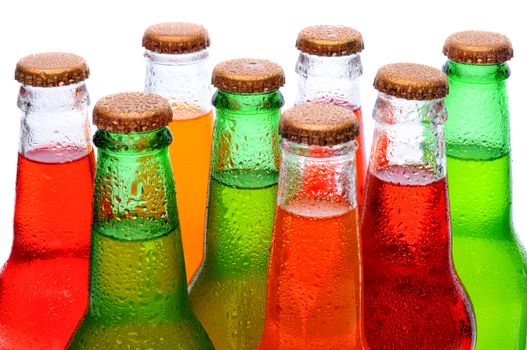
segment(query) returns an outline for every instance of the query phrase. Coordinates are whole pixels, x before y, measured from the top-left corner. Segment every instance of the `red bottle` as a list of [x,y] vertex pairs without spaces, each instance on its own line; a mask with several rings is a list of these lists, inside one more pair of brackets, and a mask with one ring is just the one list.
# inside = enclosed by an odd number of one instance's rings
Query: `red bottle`
[[355,178],[355,151],[357,147],[355,140],[359,132],[359,126],[351,111],[345,108],[329,105],[311,105],[303,104],[284,112],[280,124],[282,160],[269,268],[266,316],[263,336],[257,350],[354,350],[363,349],[363,335],[360,254]]
[[64,349],[76,326],[82,317],[87,305],[88,289],[88,267],[94,163],[94,158],[88,121],[88,95],[84,81],[90,72],[83,58],[71,54],[47,53],[25,57],[17,63],[16,79],[22,84],[17,102],[23,113],[17,175],[16,199],[14,221],[14,240],[11,254],[0,275],[0,349]]
[[361,233],[363,242],[365,317],[366,339],[371,349],[425,350],[472,349],[474,345],[474,320],[471,305],[452,265],[449,211],[446,180],[446,163],[443,124],[446,119],[444,100],[448,87],[446,76],[438,70],[426,66],[411,64],[394,64],[382,67],[377,74],[374,85],[380,93],[373,112],[376,125],[366,184],[365,202],[361,226]]
[[337,25],[315,25],[303,29],[298,35],[296,46],[300,52],[296,65],[296,72],[298,76],[298,91],[296,104],[309,103],[338,105],[352,110],[359,125],[360,134],[357,138],[356,163],[355,162],[358,209],[362,209],[365,176],[366,172],[366,155],[363,137],[363,128],[361,108],[359,79],[363,72],[360,54],[364,47],[362,34],[358,31],[349,27]]

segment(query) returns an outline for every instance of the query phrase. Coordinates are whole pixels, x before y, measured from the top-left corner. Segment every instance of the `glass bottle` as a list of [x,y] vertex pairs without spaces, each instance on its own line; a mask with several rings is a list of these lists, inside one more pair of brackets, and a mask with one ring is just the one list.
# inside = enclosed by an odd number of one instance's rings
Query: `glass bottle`
[[296,46],[300,51],[296,67],[296,72],[299,77],[296,104],[309,103],[317,103],[332,104],[346,107],[352,110],[360,126],[360,134],[357,139],[358,148],[356,152],[356,175],[358,207],[362,207],[365,177],[366,173],[366,155],[364,141],[362,137],[363,128],[359,84],[359,79],[363,72],[360,53],[364,48],[363,38],[360,32],[349,27],[333,25],[318,25],[305,28],[298,35]]
[[15,77],[21,84],[18,99],[18,105],[22,112],[17,175],[14,221],[14,239],[11,254],[0,275],[0,349],[64,349],[77,324],[82,317],[88,302],[88,271],[90,230],[94,167],[94,158],[88,121],[89,98],[85,81],[89,75],[89,69],[84,59],[76,55],[64,53],[44,53],[25,57],[18,62]]
[[373,114],[376,124],[366,183],[365,202],[361,225],[364,268],[364,306],[366,341],[372,349],[399,349],[472,349],[474,344],[474,320],[471,306],[452,264],[449,210],[446,177],[446,164],[443,125],[447,117],[444,101],[448,86],[446,76],[437,69],[417,64],[392,64],[381,67],[373,84],[379,92]]
[[94,137],[95,144],[98,148],[98,161],[95,179],[90,268],[90,302],[88,310],[71,341],[69,348],[74,349],[213,349],[209,339],[191,310],[188,300],[184,261],[177,212],[174,184],[168,153],[168,147],[171,141],[171,134],[166,126],[172,119],[172,111],[166,100],[154,94],[124,93],[105,97],[96,104],[93,114],[94,122],[99,128]]
[[223,62],[216,66],[213,72],[212,82],[218,89],[213,98],[213,103],[216,108],[216,120],[214,132],[205,256],[202,267],[193,280],[190,289],[190,300],[193,308],[212,340],[216,349],[225,350],[255,349],[261,337],[264,323],[268,259],[276,202],[279,160],[278,125],[283,99],[278,89],[284,84],[284,74],[282,68],[276,64],[265,60],[249,59],[241,59]]
[[527,324],[527,269],[524,250],[519,243],[512,224],[511,211],[510,147],[508,102],[506,90],[506,79],[511,75],[506,61],[512,58],[513,51],[510,41],[503,35],[487,32],[461,32],[449,36],[443,49],[449,60],[444,67],[449,79],[450,92],[445,101],[450,118],[446,124],[446,144],[452,225],[454,262],[473,304],[477,327],[477,340],[476,349],[525,349]]
[[210,168],[210,157],[212,140],[213,120],[211,105],[210,73],[207,62],[208,54],[207,48],[210,42],[207,30],[201,25],[188,23],[174,22],[157,24],[146,29],[143,39],[143,46],[145,47],[146,69],[145,92],[154,93],[168,100],[173,110],[173,119],[168,126],[173,136],[173,141],[169,147],[169,151],[177,192],[178,209],[185,261],[187,279],[189,282],[201,264],[203,257],[205,224]]
[[357,145],[355,140],[359,133],[359,126],[352,112],[346,108],[330,105],[311,105],[304,104],[295,107],[283,113],[280,123],[281,144],[282,152],[276,211],[269,269],[266,317],[263,336],[257,350],[363,349],[362,338],[363,333],[360,252],[356,195],[355,152]]

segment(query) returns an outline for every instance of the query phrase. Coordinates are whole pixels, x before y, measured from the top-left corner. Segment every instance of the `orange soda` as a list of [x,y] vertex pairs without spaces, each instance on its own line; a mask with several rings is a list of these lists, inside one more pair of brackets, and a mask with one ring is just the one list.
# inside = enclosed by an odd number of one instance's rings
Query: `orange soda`
[[174,119],[168,126],[173,135],[173,141],[169,148],[169,150],[176,187],[178,208],[188,282],[198,269],[203,259],[207,200],[208,202],[208,190],[213,124],[213,116],[212,111],[206,112],[199,107],[173,104]]
[[179,22],[167,22],[153,25],[147,28],[143,37],[143,46],[146,50],[146,68],[145,91],[156,94],[168,100],[173,110],[173,121],[168,125],[173,137],[169,150],[174,177],[185,260],[187,282],[191,281],[201,264],[204,256],[204,240],[211,149],[213,126],[213,119],[211,101],[211,80],[207,62],[210,39],[206,29],[198,24]]

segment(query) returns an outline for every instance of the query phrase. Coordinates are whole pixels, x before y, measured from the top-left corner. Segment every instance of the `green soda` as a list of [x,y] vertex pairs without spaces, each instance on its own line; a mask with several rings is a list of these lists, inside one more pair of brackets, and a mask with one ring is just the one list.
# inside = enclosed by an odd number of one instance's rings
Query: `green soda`
[[276,202],[279,164],[278,125],[283,99],[278,89],[283,83],[283,71],[279,66],[269,61],[244,59],[228,61],[216,66],[213,75],[213,84],[219,88],[213,99],[216,110],[216,121],[214,129],[212,163],[204,262],[192,282],[190,289],[190,302],[196,314],[208,333],[216,349],[225,350],[255,349],[262,334],[265,315],[266,293],[269,252]]
[[496,33],[480,32],[463,32],[454,34],[447,39],[444,50],[449,59],[444,68],[449,78],[450,92],[446,99],[448,118],[446,125],[447,162],[453,241],[453,256],[456,269],[469,295],[475,312],[477,336],[476,350],[525,349],[527,324],[527,269],[525,253],[518,240],[514,231],[511,218],[511,190],[509,116],[506,81],[510,74],[506,61],[512,57],[512,48],[507,38]]
[[90,304],[87,312],[70,343],[70,349],[175,349],[179,350],[214,349],[203,328],[191,310],[188,300],[183,252],[178,219],[174,183],[168,153],[168,146],[172,139],[170,131],[165,127],[171,119],[171,111],[167,101],[153,94],[128,93],[109,96],[99,101],[94,110],[94,120],[99,128],[94,138],[95,145],[99,148],[95,182],[90,265]]

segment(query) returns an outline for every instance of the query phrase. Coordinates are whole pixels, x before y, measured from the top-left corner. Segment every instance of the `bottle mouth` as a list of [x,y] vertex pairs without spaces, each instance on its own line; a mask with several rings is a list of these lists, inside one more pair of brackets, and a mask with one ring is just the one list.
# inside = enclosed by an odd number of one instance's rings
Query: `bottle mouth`
[[216,109],[216,115],[220,115],[219,110],[227,110],[236,115],[248,115],[252,116],[266,114],[272,111],[274,112],[278,111],[284,104],[284,100],[283,96],[279,90],[269,92],[257,93],[235,93],[227,92],[217,89],[212,98],[212,104]]
[[161,128],[142,132],[118,133],[107,131],[100,129],[96,131],[93,140],[96,147],[101,150],[118,153],[125,155],[143,155],[147,153],[157,152],[169,146],[172,141],[172,134],[166,126]]
[[64,86],[52,87],[35,87],[27,85],[21,85],[20,87],[17,104],[20,109],[25,112],[50,112],[57,113],[82,110],[88,107],[90,102],[89,94],[84,80],[78,83]]
[[283,152],[294,154],[301,157],[322,159],[323,158],[348,158],[354,156],[359,144],[354,140],[340,144],[328,146],[310,145],[299,143],[282,138],[280,142],[280,146]]
[[208,58],[209,54],[207,49],[206,49],[195,52],[182,54],[163,54],[148,50],[145,50],[144,57],[149,61],[155,64],[166,65],[170,66],[171,65],[177,66],[182,65],[188,65],[197,63],[205,60]]
[[464,63],[448,60],[443,66],[443,72],[446,73],[449,79],[453,79],[475,84],[486,84],[500,82],[505,80],[510,77],[511,73],[510,69],[507,63],[493,64],[478,64]]
[[444,98],[429,100],[408,100],[396,97],[383,93],[379,93],[374,107],[373,118],[376,122],[389,125],[402,124],[415,124],[436,126],[444,124],[447,119],[447,113]]
[[354,54],[343,56],[318,56],[299,51],[299,55],[295,69],[296,73],[304,77],[317,77],[323,79],[344,79],[351,80],[358,79],[363,73],[363,69],[360,54]]

